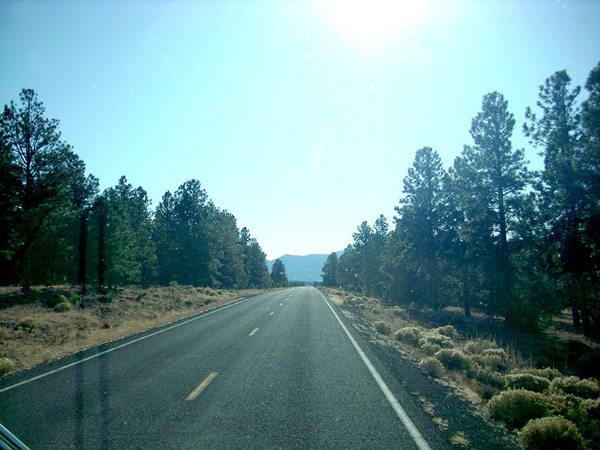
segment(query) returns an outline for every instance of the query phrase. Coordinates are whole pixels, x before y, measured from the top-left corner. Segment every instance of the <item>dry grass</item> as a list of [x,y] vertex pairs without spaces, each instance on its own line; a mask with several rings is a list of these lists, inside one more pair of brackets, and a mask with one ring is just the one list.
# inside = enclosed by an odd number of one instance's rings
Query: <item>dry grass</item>
[[[36,288],[36,294],[43,301],[33,304],[23,304],[0,309],[0,358],[7,358],[14,363],[14,372],[63,357],[74,352],[184,318],[230,302],[245,296],[255,295],[265,291],[254,290],[238,291],[225,291],[187,286],[155,287],[144,289],[136,287],[123,287],[105,297],[95,294],[79,297],[73,287],[62,286],[51,288]],[[67,297],[71,305],[71,310],[58,312],[44,304],[43,295],[56,295],[57,291]],[[0,287],[0,305],[2,296],[19,295],[19,288]]]

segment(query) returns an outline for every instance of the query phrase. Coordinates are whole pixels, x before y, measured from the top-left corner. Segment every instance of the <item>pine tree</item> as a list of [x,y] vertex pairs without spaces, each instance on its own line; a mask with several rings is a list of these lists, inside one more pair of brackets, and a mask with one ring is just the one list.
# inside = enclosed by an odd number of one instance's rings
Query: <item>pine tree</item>
[[31,283],[31,251],[33,243],[44,226],[44,221],[53,211],[67,204],[69,191],[69,159],[75,158],[70,145],[60,139],[61,135],[58,126],[58,120],[44,117],[45,108],[32,89],[23,89],[19,96],[20,108],[13,102],[6,106],[0,118],[0,130],[4,147],[9,149],[12,166],[16,169],[20,186],[17,191],[18,214],[15,223],[17,227],[14,243],[14,261],[20,262],[21,282],[24,290],[29,290]]
[[336,252],[332,252],[328,257],[322,268],[322,278],[324,286],[333,287],[338,286],[338,278],[337,274],[338,266],[338,257]]
[[271,278],[273,282],[276,287],[283,287],[287,285],[288,279],[286,273],[285,266],[281,260],[277,258],[273,264],[271,274]]

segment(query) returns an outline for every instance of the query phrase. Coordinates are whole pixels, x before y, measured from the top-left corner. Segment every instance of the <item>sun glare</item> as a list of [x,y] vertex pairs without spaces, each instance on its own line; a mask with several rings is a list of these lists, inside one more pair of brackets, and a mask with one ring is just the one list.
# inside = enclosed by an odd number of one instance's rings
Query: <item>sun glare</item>
[[372,46],[398,32],[409,28],[416,22],[424,17],[427,11],[424,0],[325,0],[324,7],[326,13],[335,24],[341,34],[358,41],[365,46]]

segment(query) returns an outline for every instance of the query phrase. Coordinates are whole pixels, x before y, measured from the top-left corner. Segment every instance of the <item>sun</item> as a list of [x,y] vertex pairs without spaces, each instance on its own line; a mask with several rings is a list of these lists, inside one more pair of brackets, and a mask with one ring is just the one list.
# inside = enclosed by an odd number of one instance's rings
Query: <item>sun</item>
[[398,32],[409,28],[415,23],[426,15],[427,11],[425,0],[324,0],[323,4],[325,13],[336,25],[340,33],[349,38],[355,39],[363,45],[369,47],[374,45]]

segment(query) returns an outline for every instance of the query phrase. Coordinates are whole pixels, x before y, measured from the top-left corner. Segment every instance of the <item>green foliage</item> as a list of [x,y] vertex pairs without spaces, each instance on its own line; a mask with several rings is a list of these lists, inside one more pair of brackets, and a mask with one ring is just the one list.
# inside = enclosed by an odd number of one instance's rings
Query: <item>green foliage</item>
[[520,445],[523,450],[554,450],[558,449],[565,450],[585,450],[585,446],[582,437],[574,423],[562,417],[545,417],[532,420],[519,432],[519,441]]
[[444,367],[441,362],[437,359],[433,357],[426,357],[419,363],[419,367],[428,374],[433,377],[440,378],[444,373]]
[[473,354],[482,354],[484,350],[493,349],[497,349],[498,345],[493,341],[485,339],[479,338],[480,339],[470,340],[465,344],[464,349],[467,352]]
[[285,269],[285,266],[281,260],[277,259],[273,264],[271,274],[271,278],[275,286],[286,286],[288,281]]
[[324,286],[334,287],[338,286],[338,277],[337,273],[338,269],[338,257],[336,252],[332,252],[328,257],[322,268],[322,278]]
[[414,327],[405,327],[400,329],[396,332],[394,337],[399,341],[413,346],[419,346],[419,341],[423,336],[424,332],[420,328]]
[[571,376],[567,377],[558,377],[553,379],[550,386],[551,386],[552,391],[567,394],[571,394],[584,399],[598,399],[600,396],[600,387],[597,381],[593,379],[580,379],[575,376]]
[[510,373],[506,378],[507,386],[511,389],[522,389],[530,391],[543,393],[543,392],[547,391],[550,385],[550,381],[546,378],[526,373]]
[[447,325],[445,326],[439,327],[434,330],[440,334],[446,336],[450,338],[455,342],[458,338],[458,332],[454,326],[452,325]]
[[521,428],[530,420],[543,417],[547,415],[549,408],[549,400],[542,394],[521,389],[504,391],[490,399],[487,406],[490,416],[493,418],[504,422],[512,428]]
[[519,369],[519,373],[525,373],[545,378],[551,381],[555,378],[562,376],[561,372],[553,368],[548,367],[540,369],[534,368],[527,368]]
[[447,349],[442,349],[435,353],[435,358],[437,358],[444,366],[447,370],[465,371],[469,370],[472,366],[472,362],[467,355],[465,355],[461,350],[455,349],[445,348]]
[[379,334],[386,335],[391,335],[392,333],[392,329],[390,324],[386,322],[382,321],[377,321],[379,322],[375,322],[375,329]]
[[12,360],[8,358],[4,357],[0,357],[0,377],[5,375],[11,372],[14,368],[14,364]]
[[56,312],[63,312],[70,311],[72,308],[71,304],[69,302],[65,301],[62,302],[57,304],[53,309]]
[[437,329],[435,329],[424,333],[422,338],[418,342],[419,347],[422,347],[427,344],[434,345],[440,348],[453,348],[454,344],[451,338],[445,335],[439,333]]

